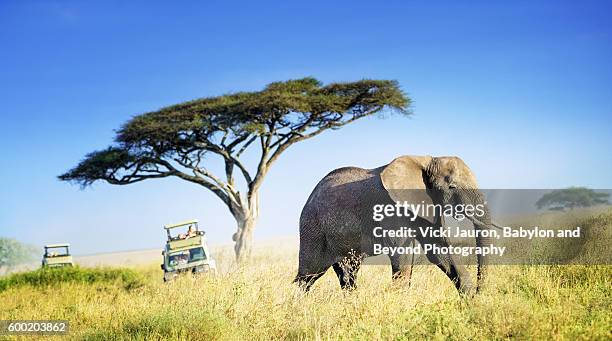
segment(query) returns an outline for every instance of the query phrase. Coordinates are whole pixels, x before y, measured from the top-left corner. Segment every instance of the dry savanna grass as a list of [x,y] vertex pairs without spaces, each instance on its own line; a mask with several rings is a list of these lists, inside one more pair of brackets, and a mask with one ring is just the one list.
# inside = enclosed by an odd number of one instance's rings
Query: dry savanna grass
[[[520,265],[496,266],[491,270],[488,290],[472,298],[460,297],[446,277],[434,266],[418,266],[414,271],[411,286],[391,281],[390,267],[386,266],[364,266],[358,276],[358,290],[348,293],[340,290],[335,274],[331,270],[317,282],[308,295],[291,284],[297,269],[297,249],[269,248],[258,251],[250,263],[237,269],[229,252],[221,252],[216,256],[225,271],[216,277],[183,277],[169,284],[163,284],[158,264],[137,268],[141,285],[126,285],[120,281],[68,281],[58,284],[33,285],[25,283],[11,286],[0,292],[0,319],[65,319],[70,321],[70,339],[124,340],[181,339],[206,340],[281,339],[456,339],[612,339],[611,294],[612,265]],[[609,231],[612,226],[612,210],[597,216],[596,225]]]

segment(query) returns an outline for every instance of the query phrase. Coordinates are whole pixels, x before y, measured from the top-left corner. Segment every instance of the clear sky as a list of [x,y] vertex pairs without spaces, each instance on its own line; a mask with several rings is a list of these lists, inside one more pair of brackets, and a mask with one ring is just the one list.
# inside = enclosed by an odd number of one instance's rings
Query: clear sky
[[0,211],[0,234],[38,245],[50,242],[72,242],[76,254],[163,246],[162,224],[199,217],[212,243],[230,243],[235,223],[220,201],[202,188],[175,180],[153,180],[129,186],[113,186],[101,183],[85,190],[58,181],[55,177],[75,165],[88,152],[106,147],[113,139],[114,130],[133,115],[195,98],[243,90],[258,90],[271,81],[313,76],[324,82],[357,80],[363,78],[396,79],[414,102],[412,118],[390,116],[385,119],[367,119],[292,147],[272,169],[261,191],[262,212],[255,239],[298,234],[298,214],[315,184],[332,169],[349,164],[369,168],[380,166],[403,154],[458,155],[470,165],[484,188],[555,188],[578,185],[600,188],[612,188],[612,62],[612,6],[609,1],[527,1],[448,3],[432,7],[424,1],[358,1],[246,2],[209,1],[170,3],[111,1],[4,1],[0,3],[1,200]]

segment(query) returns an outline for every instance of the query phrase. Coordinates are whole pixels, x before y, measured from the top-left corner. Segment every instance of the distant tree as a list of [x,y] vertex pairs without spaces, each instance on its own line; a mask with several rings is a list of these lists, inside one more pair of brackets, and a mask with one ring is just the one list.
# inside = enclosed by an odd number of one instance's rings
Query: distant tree
[[[123,125],[117,133],[114,144],[106,149],[90,153],[74,168],[59,176],[60,180],[76,182],[86,187],[99,179],[115,185],[127,185],[148,179],[174,177],[199,185],[213,192],[227,206],[237,223],[237,231],[234,235],[236,257],[239,261],[250,256],[253,232],[259,212],[259,189],[271,166],[287,148],[296,143],[313,137],[327,130],[334,130],[387,108],[406,115],[410,101],[400,89],[397,82],[386,80],[365,80],[347,83],[335,83],[324,86],[313,77],[269,84],[263,91],[244,92],[199,99],[136,116]],[[209,156],[216,156],[223,166],[224,178],[210,171],[213,159]],[[256,160],[250,167],[241,157],[248,150],[255,150]],[[235,170],[243,177],[238,183],[235,178]],[[304,160],[305,167],[309,160]]]
[[36,250],[33,246],[24,244],[14,239],[0,237],[0,268],[6,272],[15,266],[32,260]]
[[583,187],[569,187],[571,188],[555,190],[542,196],[536,203],[537,209],[547,208],[550,210],[556,210],[573,209],[577,207],[589,207],[600,204],[609,204],[608,200],[610,193],[596,192],[594,190]]

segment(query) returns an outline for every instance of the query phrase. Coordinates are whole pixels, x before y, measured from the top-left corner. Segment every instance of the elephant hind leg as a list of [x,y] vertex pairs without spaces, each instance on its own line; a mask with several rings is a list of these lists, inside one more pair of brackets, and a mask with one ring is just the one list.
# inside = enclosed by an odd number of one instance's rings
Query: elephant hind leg
[[342,289],[345,289],[347,284],[347,279],[345,276],[344,270],[342,268],[339,264],[340,263],[334,263],[333,266],[333,268],[339,280],[340,285]]
[[318,273],[312,274],[303,274],[305,275],[298,274],[294,280],[293,282],[298,284],[298,286],[304,290],[306,292],[308,292],[313,284],[321,277],[323,276],[326,271],[323,271]]
[[320,277],[324,275],[329,268],[333,263],[327,253],[325,241],[320,239],[313,241],[312,240],[304,241],[301,238],[300,243],[300,253],[299,258],[298,273],[293,283],[297,283],[304,291],[309,291],[311,287]]
[[340,285],[342,289],[350,291],[356,289],[356,282],[355,284],[356,276],[357,271],[344,268],[340,263],[333,264],[333,268],[335,272],[338,277]]
[[342,289],[350,291],[356,289],[356,280],[357,274],[360,268],[361,262],[360,258],[351,257],[347,257],[339,262],[333,264],[333,268],[339,280]]

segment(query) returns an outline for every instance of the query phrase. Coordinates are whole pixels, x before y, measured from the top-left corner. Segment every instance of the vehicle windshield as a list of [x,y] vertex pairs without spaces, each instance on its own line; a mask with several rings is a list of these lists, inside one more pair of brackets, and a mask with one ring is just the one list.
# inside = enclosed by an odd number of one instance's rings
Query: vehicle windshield
[[48,257],[58,257],[65,256],[69,255],[68,247],[59,247],[55,248],[46,248],[45,256]]
[[171,254],[169,257],[169,266],[185,265],[185,264],[206,259],[205,253],[202,247],[197,247],[199,248],[195,248]]

